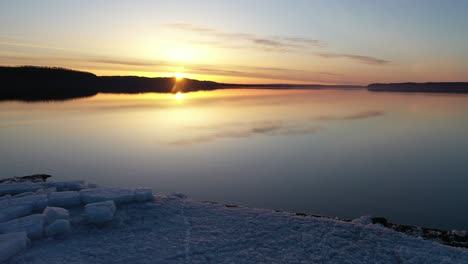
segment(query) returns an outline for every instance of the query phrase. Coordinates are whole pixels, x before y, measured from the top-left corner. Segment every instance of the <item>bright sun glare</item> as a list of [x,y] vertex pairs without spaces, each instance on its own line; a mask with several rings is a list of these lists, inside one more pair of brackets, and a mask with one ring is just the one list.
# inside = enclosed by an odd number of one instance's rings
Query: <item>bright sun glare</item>
[[184,98],[184,94],[182,92],[178,92],[175,94],[175,98],[178,100],[182,100]]
[[181,80],[181,79],[185,78],[185,75],[182,73],[179,72],[175,74],[175,76],[177,80]]

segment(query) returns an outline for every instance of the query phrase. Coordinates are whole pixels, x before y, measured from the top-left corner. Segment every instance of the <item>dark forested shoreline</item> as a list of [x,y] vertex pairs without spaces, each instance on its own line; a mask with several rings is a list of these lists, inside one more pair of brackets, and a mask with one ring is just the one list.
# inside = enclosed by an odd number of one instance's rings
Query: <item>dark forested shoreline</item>
[[409,82],[407,83],[386,83],[388,84],[377,83],[368,85],[368,90],[376,92],[395,92],[428,93],[468,93],[468,82],[439,82],[417,83],[413,83]]
[[227,84],[222,84],[214,82],[185,79],[177,81],[175,78],[168,77],[164,78],[154,78],[130,76],[104,76],[100,77],[91,73],[60,68],[55,68],[28,66],[23,66],[19,67],[0,67],[0,80],[2,84],[0,91],[0,100],[42,101],[45,100],[63,100],[72,99],[96,95],[98,93],[138,93],[155,92],[166,93],[182,91],[187,92],[201,90],[211,90],[216,89],[222,86],[230,86]]
[[62,68],[29,66],[11,67],[0,66],[0,79],[2,83],[2,87],[0,90],[0,100],[40,101],[49,100],[66,100],[96,95],[98,93],[124,93],[129,94],[153,92],[162,93],[176,93],[180,91],[187,92],[206,90],[237,88],[248,89],[311,89],[340,88],[344,89],[365,88],[361,86],[347,85],[324,85],[310,84],[306,85],[286,84],[234,84],[220,83],[209,81],[201,81],[186,78],[179,80],[173,77],[155,77],[155,78],[132,76],[97,76],[91,73],[66,69]]
[[96,95],[98,87],[98,77],[91,73],[70,70],[66,69],[58,68],[28,67],[0,67],[0,79],[1,83],[0,94],[0,100],[21,100],[28,101],[51,100],[63,100],[89,96]]
[[325,85],[309,84],[305,85],[287,84],[230,84],[188,79],[178,80],[172,77],[158,77],[154,78],[131,76],[97,76],[92,73],[61,68],[28,66],[12,67],[0,66],[0,80],[2,84],[0,90],[0,100],[42,101],[47,100],[66,100],[96,95],[98,93],[129,93],[127,94],[154,92],[163,93],[189,92],[196,91],[234,88],[253,89],[315,89],[338,88],[345,89],[366,88],[370,91],[401,92],[457,93],[468,93],[468,83],[457,82],[449,83],[407,83],[371,84],[367,86],[341,85]]

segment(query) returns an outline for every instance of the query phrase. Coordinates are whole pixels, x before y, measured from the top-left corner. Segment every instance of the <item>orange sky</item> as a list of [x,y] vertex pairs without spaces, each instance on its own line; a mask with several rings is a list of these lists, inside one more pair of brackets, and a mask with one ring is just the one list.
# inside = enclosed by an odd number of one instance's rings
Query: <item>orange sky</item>
[[75,3],[62,1],[20,2],[0,2],[0,65],[30,65],[63,67],[92,72],[99,75],[173,76],[178,73],[190,78],[230,83],[308,83],[331,84],[366,84],[376,82],[387,82],[468,81],[468,38],[466,32],[467,18],[463,11],[468,5],[462,2],[442,4],[436,1],[400,1],[389,3],[329,1],[257,1],[253,3],[246,1],[176,1],[163,1],[124,1]]

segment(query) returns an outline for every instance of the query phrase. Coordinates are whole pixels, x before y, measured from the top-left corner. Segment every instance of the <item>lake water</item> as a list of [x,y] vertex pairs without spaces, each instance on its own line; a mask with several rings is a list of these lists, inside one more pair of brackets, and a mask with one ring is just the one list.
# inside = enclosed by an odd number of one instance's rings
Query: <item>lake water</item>
[[152,188],[156,193],[183,192],[193,199],[349,218],[367,214],[386,217],[392,222],[453,229],[468,229],[468,96],[423,94],[379,93],[357,90],[221,90],[180,95],[166,94],[119,95],[107,94],[72,101],[34,103],[0,102],[0,158],[1,178],[39,173],[52,174],[56,180],[67,179],[79,179],[108,186],[143,186]]

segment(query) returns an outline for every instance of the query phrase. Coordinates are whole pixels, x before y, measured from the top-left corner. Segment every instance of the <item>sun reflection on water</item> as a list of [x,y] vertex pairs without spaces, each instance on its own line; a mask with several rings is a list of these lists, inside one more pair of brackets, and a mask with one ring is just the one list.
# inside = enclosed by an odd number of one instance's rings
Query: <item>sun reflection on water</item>
[[175,95],[176,100],[180,100],[179,101],[184,99],[185,96],[184,95],[182,92],[177,92]]

